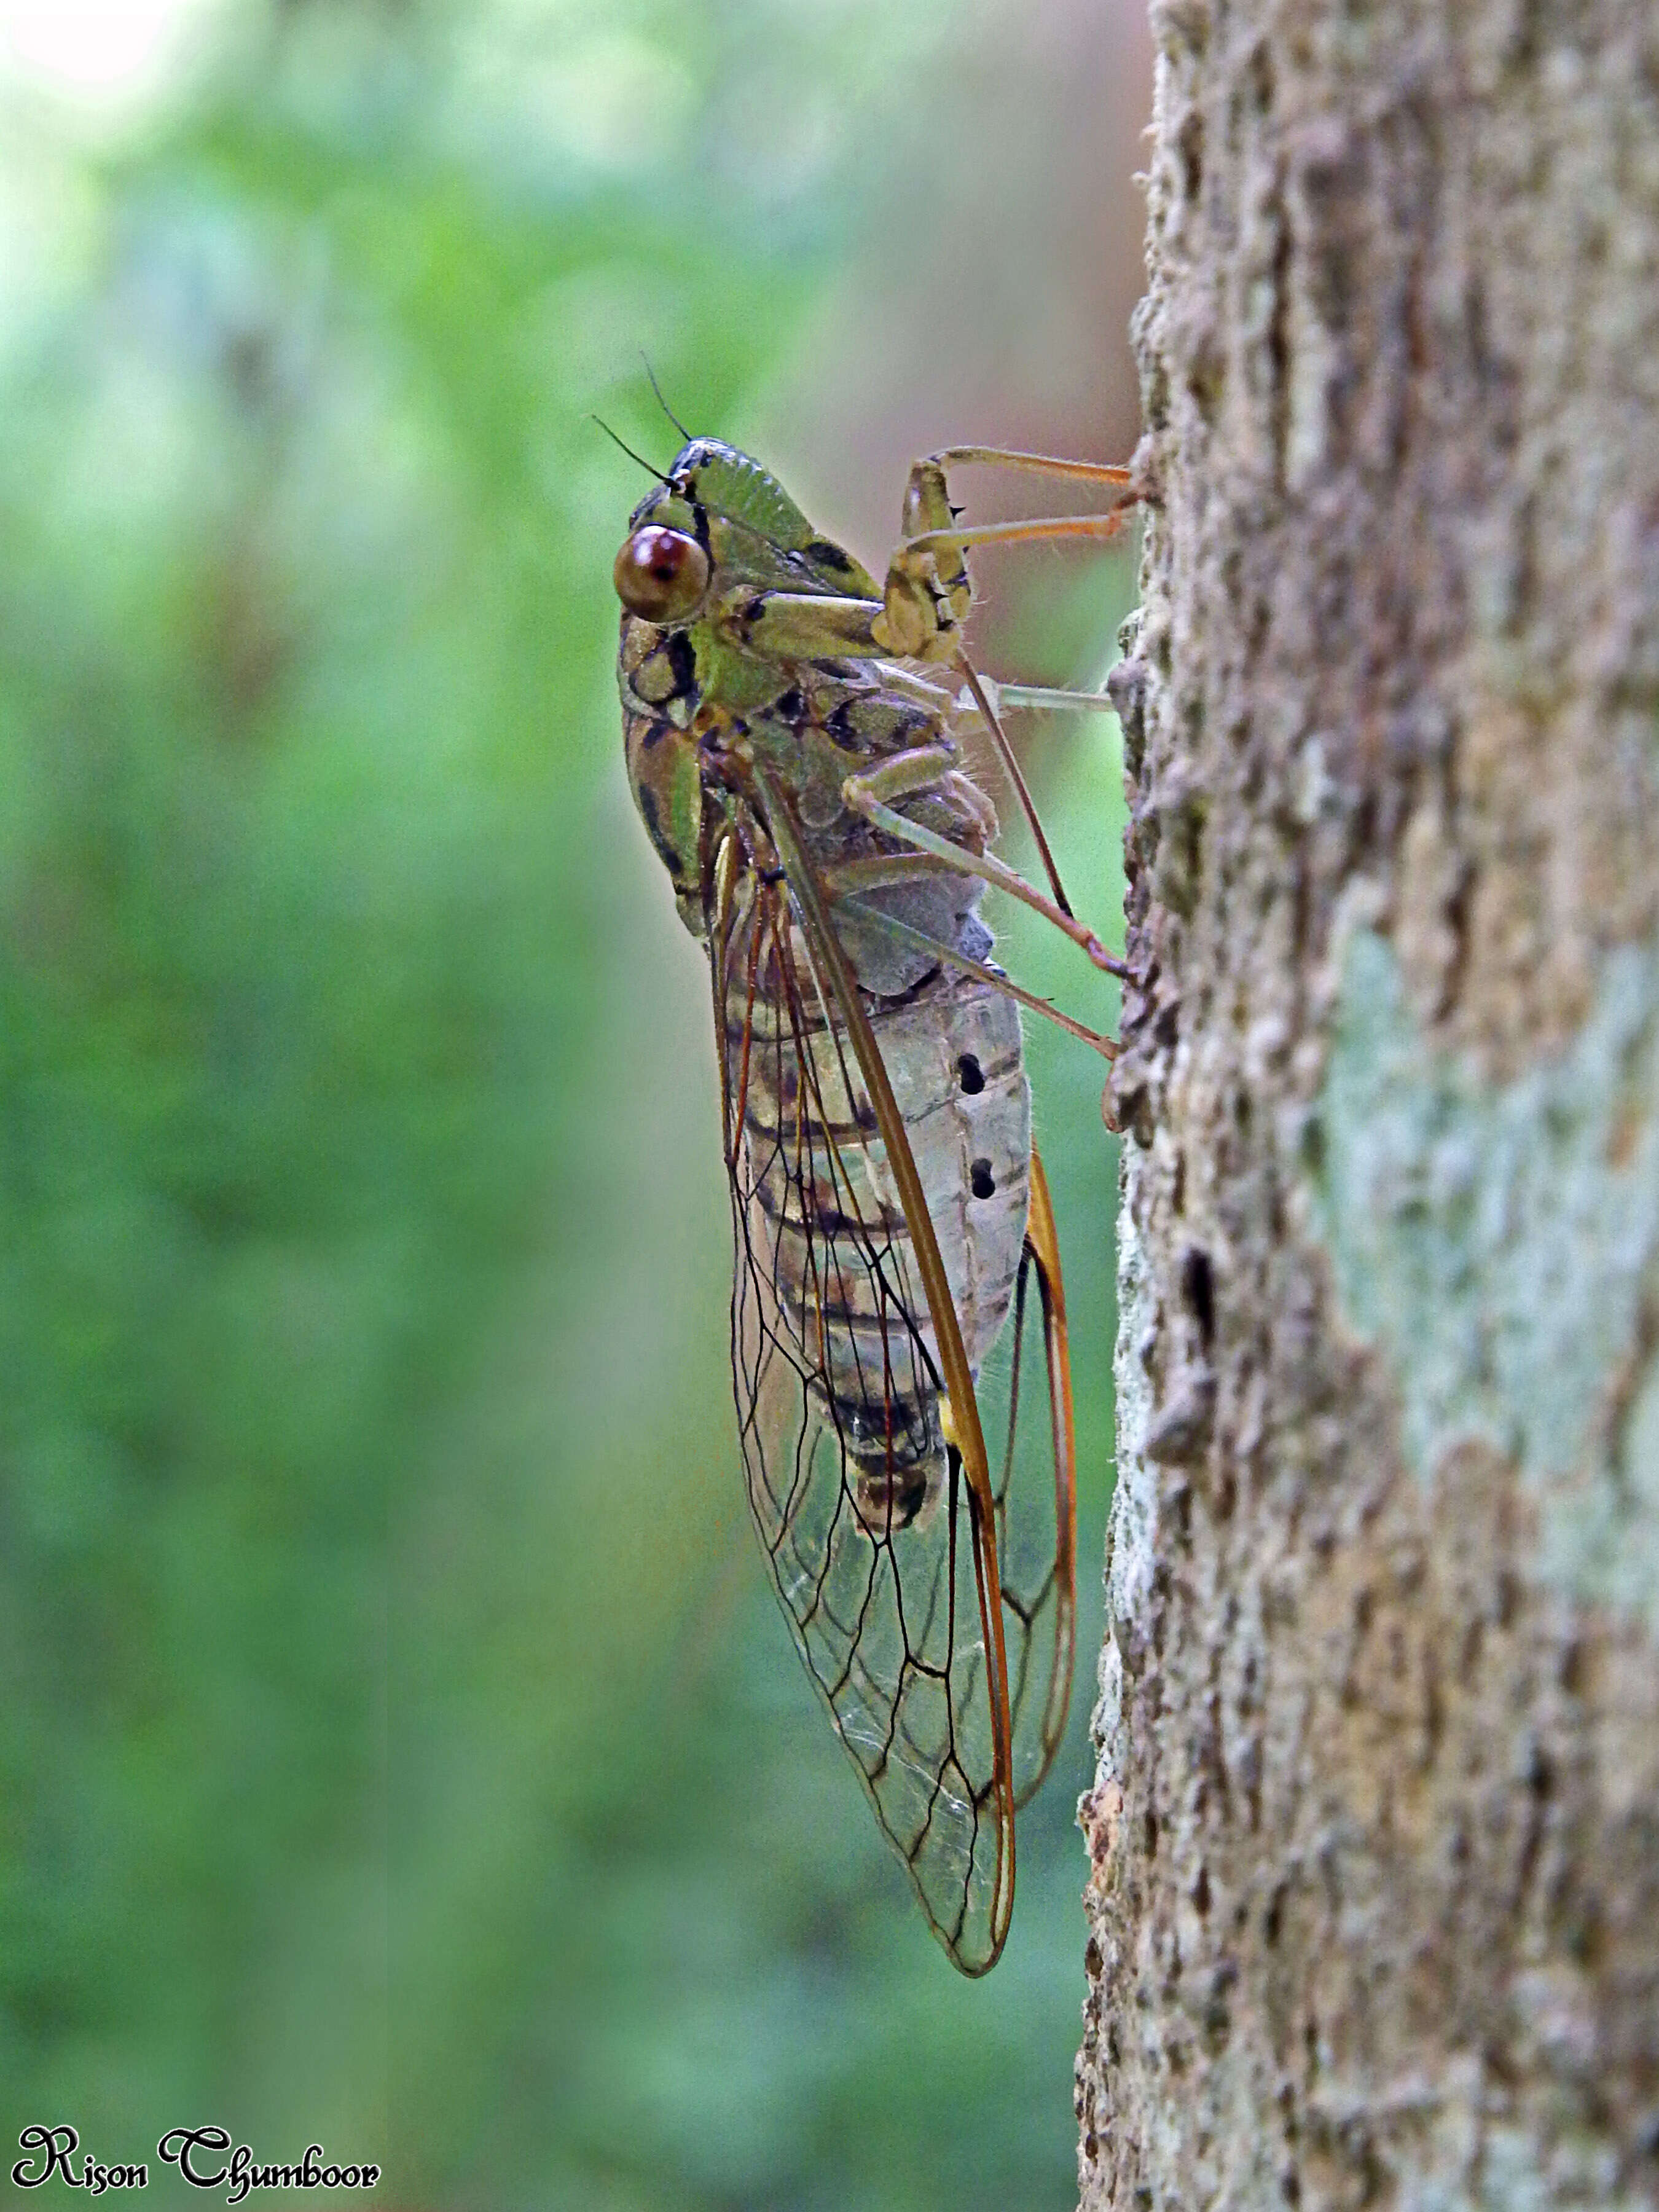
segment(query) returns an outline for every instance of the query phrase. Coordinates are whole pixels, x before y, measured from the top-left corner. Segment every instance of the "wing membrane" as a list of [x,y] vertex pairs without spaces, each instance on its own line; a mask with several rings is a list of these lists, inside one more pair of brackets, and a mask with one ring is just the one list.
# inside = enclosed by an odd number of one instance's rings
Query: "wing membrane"
[[798,1646],[940,1941],[967,1971],[983,1971],[1000,1946],[1006,1796],[984,1656],[970,1495],[941,1425],[937,1362],[929,1330],[915,1317],[921,1295],[906,1220],[891,1195],[884,1149],[860,1078],[823,1006],[781,895],[759,892],[726,938],[721,999],[726,1025],[735,1254],[732,1330],[736,1403],[751,1510]]
[[985,1432],[990,1445],[1011,1708],[1014,1794],[1017,1807],[1028,1802],[1045,1778],[1063,1735],[1073,1671],[1075,1616],[1075,1480],[1071,1382],[1062,1290],[1051,1204],[1040,1157],[1033,1151],[1030,1213],[1012,1313],[978,1391]]
[[736,1257],[732,1304],[733,1381],[750,1505],[795,1641],[939,1941],[965,1972],[983,1972],[1000,1953],[1012,1898],[1012,1806],[1041,1780],[1060,1738],[1071,1670],[1071,1457],[1062,1314],[1054,1357],[1058,1268],[1039,1164],[1010,1355],[993,1397],[998,1459],[988,1472],[972,1393],[941,1391],[951,1348],[939,1349],[914,1221],[900,1197],[905,1131],[866,1083],[836,977],[779,884],[736,879],[728,847],[709,935],[723,1071]]

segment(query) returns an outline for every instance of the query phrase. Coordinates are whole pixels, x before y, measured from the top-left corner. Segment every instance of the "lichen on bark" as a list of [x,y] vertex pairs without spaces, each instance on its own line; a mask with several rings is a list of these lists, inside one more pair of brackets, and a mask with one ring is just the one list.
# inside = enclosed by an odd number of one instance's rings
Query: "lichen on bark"
[[1137,330],[1148,430],[1137,463],[1148,504],[1141,616],[1113,685],[1126,732],[1130,967],[1115,1097],[1126,1127],[1119,1361],[1120,1455],[1090,1840],[1091,1989],[1078,2081],[1085,2205],[1609,2206],[1659,2203],[1659,21],[1644,0],[1349,7],[1160,0],[1146,301]]
[[1389,940],[1366,929],[1348,941],[1325,1074],[1308,1132],[1316,1152],[1316,1231],[1330,1258],[1339,1317],[1384,1357],[1400,1408],[1400,1447],[1418,1480],[1431,1490],[1440,1458],[1466,1439],[1480,1438],[1512,1463],[1538,1514],[1537,1578],[1571,1598],[1634,1614],[1659,1639],[1659,1369],[1648,1355],[1659,1294],[1659,963],[1645,948],[1621,946],[1605,960],[1596,997],[1571,1045],[1508,1082],[1492,1082],[1419,1035]]

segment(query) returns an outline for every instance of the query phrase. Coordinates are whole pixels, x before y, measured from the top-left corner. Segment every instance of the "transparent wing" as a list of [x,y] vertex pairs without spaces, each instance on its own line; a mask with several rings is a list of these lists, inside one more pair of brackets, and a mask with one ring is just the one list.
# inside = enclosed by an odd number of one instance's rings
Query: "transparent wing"
[[996,1530],[1012,1720],[1013,1784],[1017,1807],[1028,1802],[1045,1778],[1063,1736],[1073,1672],[1075,1618],[1075,1468],[1070,1369],[1062,1286],[1051,1202],[1040,1158],[1033,1152],[1030,1216],[1011,1315],[979,1380],[978,1395],[996,1503]]
[[957,1454],[943,1433],[936,1358],[905,1218],[893,1194],[883,1143],[860,1079],[821,1000],[780,891],[761,890],[726,937],[722,1001],[727,1042],[728,1133],[735,1252],[732,1322],[734,1387],[750,1504],[796,1643],[939,1941],[965,1972],[983,1971],[1000,1948],[1006,1814],[977,1588],[975,1516]]
[[[883,1124],[781,887],[750,884],[710,933],[718,1014],[725,1030],[726,1127],[736,1255],[732,1309],[733,1376],[750,1507],[798,1646],[939,1941],[963,1972],[983,1972],[1000,1953],[1012,1900],[1013,1790],[1036,1787],[1057,1744],[1070,1682],[1072,1583],[1068,1385],[1063,1425],[1051,1416],[1057,1268],[1027,1249],[1014,1342],[992,1397],[995,1531],[1016,1565],[1002,1604],[1013,1717],[1012,1758],[999,1638],[988,1658],[984,1624],[997,1566],[941,1403],[940,1366],[909,1223],[896,1196]],[[1050,1448],[1065,1427],[1062,1474]]]
[[889,1532],[864,1524],[854,1502],[842,1441],[774,1360],[763,1377],[744,1454],[750,1504],[796,1642],[870,1796],[882,1829],[904,1863],[930,1924],[955,1963],[969,1973],[985,1971],[1000,1950],[1006,1917],[999,1862],[1006,1849],[972,1559],[969,1493],[955,1465],[933,1526]]

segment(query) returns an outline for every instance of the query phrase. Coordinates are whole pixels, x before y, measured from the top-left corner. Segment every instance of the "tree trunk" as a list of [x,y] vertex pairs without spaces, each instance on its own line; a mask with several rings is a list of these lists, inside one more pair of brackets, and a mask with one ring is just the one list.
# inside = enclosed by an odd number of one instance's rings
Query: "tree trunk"
[[1097,1784],[1083,1807],[1091,1856],[1091,1991],[1079,2078],[1085,2206],[1620,2207],[1659,2202],[1659,21],[1650,0],[1384,0],[1369,10],[1291,0],[1161,0],[1148,295],[1139,321],[1149,519],[1139,633],[1116,678],[1130,786],[1130,964],[1115,1097],[1125,1126],[1119,1425]]

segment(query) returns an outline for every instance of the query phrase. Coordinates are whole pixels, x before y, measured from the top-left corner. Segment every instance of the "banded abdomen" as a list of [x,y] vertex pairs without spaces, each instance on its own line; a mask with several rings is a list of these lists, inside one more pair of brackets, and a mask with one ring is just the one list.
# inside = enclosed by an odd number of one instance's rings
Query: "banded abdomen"
[[[872,1528],[908,1526],[941,1494],[947,1462],[939,1406],[939,1354],[914,1243],[850,1042],[840,1027],[830,1028],[800,957],[793,981],[775,975],[775,949],[749,981],[743,961],[732,963],[726,1008],[731,1101],[741,1109],[745,1234],[765,1310],[746,1316],[755,1361],[783,1356],[798,1366],[808,1395],[838,1431],[857,1472],[858,1510]],[[923,1188],[970,1368],[976,1372],[1005,1322],[1021,1257],[1028,1210],[1030,1149],[1030,1103],[1018,1009],[993,987],[944,969],[901,1002],[869,1001],[870,1018]]]

